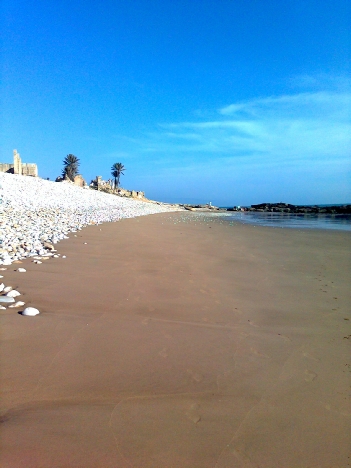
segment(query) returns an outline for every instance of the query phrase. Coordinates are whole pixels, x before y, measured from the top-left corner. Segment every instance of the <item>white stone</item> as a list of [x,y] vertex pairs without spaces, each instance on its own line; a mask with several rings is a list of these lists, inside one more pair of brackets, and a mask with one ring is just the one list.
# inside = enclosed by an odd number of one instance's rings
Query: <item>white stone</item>
[[15,302],[15,299],[10,297],[4,296],[0,296],[0,303],[11,303]]
[[4,288],[3,291],[5,293],[7,293],[13,289],[11,286],[8,286]]
[[7,307],[5,307],[1,305],[0,304],[0,309],[3,310],[7,309],[5,308]]
[[45,254],[44,242],[56,243],[67,238],[70,232],[77,234],[84,227],[93,224],[99,225],[104,222],[114,222],[124,218],[133,218],[138,216],[164,212],[179,211],[179,207],[175,208],[167,205],[157,205],[120,197],[87,188],[83,189],[72,184],[57,183],[38,178],[26,177],[15,174],[0,173],[0,193],[3,224],[2,223],[0,265],[11,265],[13,260]]
[[40,313],[38,309],[31,307],[26,307],[22,313],[22,315],[27,316],[35,316],[39,314]]
[[22,306],[25,305],[25,302],[21,301],[20,301],[16,302],[16,303],[9,306],[9,308],[17,308]]
[[17,271],[21,273],[26,272],[26,269],[22,268],[18,268],[18,270]]
[[22,295],[16,290],[12,290],[5,295],[8,297],[16,297],[20,295]]
[[3,291],[5,287],[4,283],[1,283],[0,286],[0,292],[2,292]]

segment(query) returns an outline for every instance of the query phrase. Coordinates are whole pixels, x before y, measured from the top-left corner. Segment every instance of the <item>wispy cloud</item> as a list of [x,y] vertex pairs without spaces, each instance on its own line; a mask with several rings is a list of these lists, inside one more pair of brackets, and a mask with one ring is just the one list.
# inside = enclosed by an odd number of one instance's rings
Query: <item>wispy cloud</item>
[[160,125],[159,130],[148,134],[143,147],[147,152],[174,154],[181,158],[192,160],[220,157],[250,163],[257,162],[270,164],[274,162],[278,164],[285,162],[300,164],[327,159],[335,161],[344,160],[351,150],[351,93],[342,92],[309,92],[289,95],[268,97],[230,104],[218,110],[214,119],[198,122],[185,122]]
[[213,111],[211,118],[203,116],[190,121],[161,124],[154,130],[134,141],[134,149],[156,168],[155,172],[160,181],[167,180],[174,184],[188,184],[190,193],[196,185],[196,191],[206,193],[210,184],[216,192],[230,193],[234,184],[245,190],[243,181],[251,181],[250,193],[256,191],[257,199],[264,197],[275,186],[275,193],[283,193],[290,187],[290,199],[298,200],[299,194],[304,192],[305,198],[301,197],[300,202],[305,202],[310,191],[310,201],[346,200],[351,196],[350,185],[346,180],[351,170],[351,92],[344,88],[316,90],[266,97],[231,103]]

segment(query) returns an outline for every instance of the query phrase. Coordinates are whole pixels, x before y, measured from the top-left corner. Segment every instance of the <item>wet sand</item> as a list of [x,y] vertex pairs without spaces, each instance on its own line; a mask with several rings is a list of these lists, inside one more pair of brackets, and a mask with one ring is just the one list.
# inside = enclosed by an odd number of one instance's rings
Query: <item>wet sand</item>
[[[351,411],[349,403],[351,366],[350,295],[350,233],[342,232],[265,228],[239,224],[231,226],[216,219],[205,221],[190,212],[148,216],[87,228],[57,245],[66,259],[50,259],[37,266],[29,261],[8,267],[4,280],[23,294],[20,299],[42,311],[38,317],[23,317],[13,309],[1,310],[1,389],[0,464],[2,468],[74,467],[221,468],[325,468],[350,466],[350,433]],[[17,266],[24,266],[28,273],[13,272]]]

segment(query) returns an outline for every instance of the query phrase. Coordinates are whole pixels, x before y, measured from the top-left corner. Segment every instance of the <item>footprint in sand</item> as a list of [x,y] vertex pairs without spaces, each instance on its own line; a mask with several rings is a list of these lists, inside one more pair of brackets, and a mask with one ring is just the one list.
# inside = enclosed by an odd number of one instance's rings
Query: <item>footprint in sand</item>
[[307,369],[305,371],[305,380],[306,382],[310,382],[316,379],[317,378],[317,374]]
[[196,424],[201,421],[201,416],[199,412],[200,406],[200,405],[196,403],[191,405],[189,410],[185,413],[186,417],[195,424]]

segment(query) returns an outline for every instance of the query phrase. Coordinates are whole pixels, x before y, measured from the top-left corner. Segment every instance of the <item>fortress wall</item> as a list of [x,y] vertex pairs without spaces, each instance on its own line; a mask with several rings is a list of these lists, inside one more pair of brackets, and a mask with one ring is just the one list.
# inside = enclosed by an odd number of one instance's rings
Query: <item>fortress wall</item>
[[15,174],[21,174],[21,175],[37,177],[38,175],[38,166],[34,163],[22,163],[19,153],[15,149],[13,152],[13,157],[14,161],[13,164],[7,163],[0,163],[0,172],[11,172]]
[[12,169],[12,171],[14,166],[13,164],[5,163],[0,163],[0,172],[7,172]]

